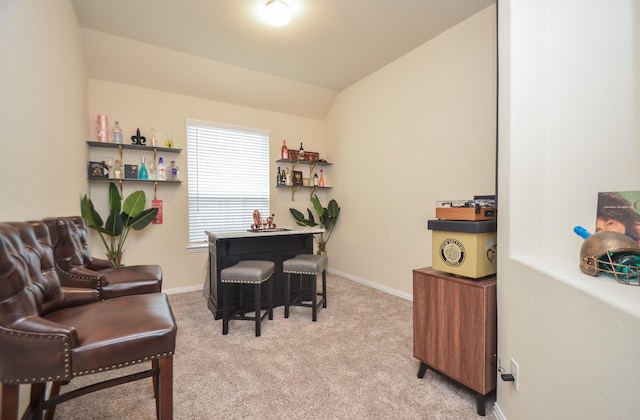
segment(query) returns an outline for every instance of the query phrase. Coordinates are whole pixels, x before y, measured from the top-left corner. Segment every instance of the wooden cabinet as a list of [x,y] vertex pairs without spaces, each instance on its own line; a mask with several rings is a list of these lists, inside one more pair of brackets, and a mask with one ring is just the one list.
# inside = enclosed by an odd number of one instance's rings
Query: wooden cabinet
[[497,369],[496,362],[497,341],[496,276],[486,277],[478,280],[463,278],[427,268],[413,270],[413,304],[414,356],[421,361],[418,377],[423,378],[427,368],[431,368],[470,388],[477,393],[478,414],[484,415],[485,408],[485,396],[496,388]]

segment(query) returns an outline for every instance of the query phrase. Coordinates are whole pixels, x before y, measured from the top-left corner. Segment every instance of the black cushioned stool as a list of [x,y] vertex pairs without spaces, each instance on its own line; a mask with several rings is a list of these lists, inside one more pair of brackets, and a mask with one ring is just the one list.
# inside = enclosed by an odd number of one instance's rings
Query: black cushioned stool
[[[223,288],[223,335],[228,335],[229,319],[242,320],[250,320],[255,321],[255,334],[257,338],[261,335],[261,323],[268,314],[269,319],[273,320],[273,280],[269,281],[275,269],[275,263],[271,261],[253,260],[241,261],[234,265],[221,270],[220,278]],[[255,301],[254,306],[255,312],[255,316],[249,317],[245,316],[244,295],[244,286],[248,284],[254,286],[254,293]],[[232,285],[239,285],[240,305],[238,309],[231,315],[229,311],[229,300],[227,296]],[[268,281],[268,308],[263,314],[261,308],[261,284]]]
[[[289,310],[290,306],[303,306],[312,308],[312,320],[314,323],[317,319],[317,309],[321,304],[323,308],[327,308],[326,271],[328,261],[327,256],[307,254],[300,254],[295,257],[287,260],[283,262],[283,271],[286,275],[285,296],[285,318],[289,318]],[[303,276],[308,276],[311,282],[310,292],[311,294],[311,303],[306,302],[303,298],[303,293],[302,282]],[[298,274],[300,279],[300,289],[292,298],[290,290],[290,278],[291,274]],[[317,294],[317,275],[322,272],[322,292]],[[317,299],[318,295],[323,298],[318,302]]]

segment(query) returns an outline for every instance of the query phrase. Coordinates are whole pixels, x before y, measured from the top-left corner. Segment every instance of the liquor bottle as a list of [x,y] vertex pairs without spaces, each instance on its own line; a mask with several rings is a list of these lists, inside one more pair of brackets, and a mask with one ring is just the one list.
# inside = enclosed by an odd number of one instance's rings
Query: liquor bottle
[[320,175],[318,185],[320,187],[324,187],[325,185],[325,183],[324,176],[322,168],[320,171]]
[[278,168],[276,181],[276,185],[279,186],[281,181],[281,169],[279,166]]
[[286,175],[284,170],[282,170],[281,174],[280,185],[286,185]]
[[180,172],[178,167],[175,162],[176,161],[171,161],[171,164],[168,170],[168,179],[171,181],[179,181],[180,179]]
[[144,180],[148,180],[149,178],[148,172],[145,163],[145,159],[143,156],[141,159],[141,166],[139,172],[139,179]]
[[163,162],[163,158],[159,156],[159,161],[157,166],[156,169],[156,180],[166,181],[167,179],[166,172],[166,168]]
[[116,160],[115,163],[115,165],[113,169],[113,178],[116,179],[123,179],[123,168],[120,162],[120,160]]
[[118,144],[122,143],[123,139],[123,132],[119,125],[119,121],[115,121],[115,123],[114,127],[112,131],[113,142]]
[[285,185],[290,186],[292,185],[292,180],[291,176],[292,176],[290,171],[288,166],[286,169],[286,173],[285,177],[286,177]]
[[285,160],[289,159],[288,158],[288,149],[286,145],[286,139],[284,139],[283,142],[283,144],[281,148],[281,158]]
[[313,186],[315,187],[319,186],[319,178],[317,172],[314,175],[313,182]]
[[304,160],[304,157],[305,155],[302,142],[300,144],[300,148],[298,152],[298,160]]

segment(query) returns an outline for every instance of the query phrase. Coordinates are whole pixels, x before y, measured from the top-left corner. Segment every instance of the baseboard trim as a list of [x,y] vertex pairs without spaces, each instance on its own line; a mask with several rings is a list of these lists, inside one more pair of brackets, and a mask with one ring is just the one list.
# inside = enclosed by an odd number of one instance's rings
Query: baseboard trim
[[203,285],[201,284],[197,284],[199,285],[186,286],[184,287],[172,288],[164,290],[162,291],[168,295],[174,294],[185,293],[194,291],[203,290]]
[[365,285],[399,297],[413,302],[413,295],[388,287],[355,276],[336,270],[332,269],[328,269],[328,272],[339,276],[356,282]]
[[494,404],[494,412],[498,420],[507,420],[507,417],[505,416],[497,402],[495,403]]

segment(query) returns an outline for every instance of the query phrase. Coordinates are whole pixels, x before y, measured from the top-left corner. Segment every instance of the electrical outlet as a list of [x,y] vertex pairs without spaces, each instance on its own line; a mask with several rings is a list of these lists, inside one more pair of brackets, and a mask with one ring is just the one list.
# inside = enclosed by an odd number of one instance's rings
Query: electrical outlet
[[513,375],[514,379],[513,384],[517,392],[518,390],[519,392],[519,378],[520,380],[519,371],[519,366],[517,362],[512,358],[510,359],[511,365],[511,374]]

